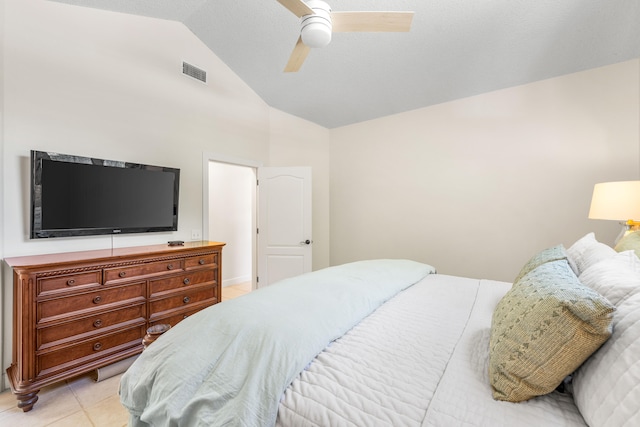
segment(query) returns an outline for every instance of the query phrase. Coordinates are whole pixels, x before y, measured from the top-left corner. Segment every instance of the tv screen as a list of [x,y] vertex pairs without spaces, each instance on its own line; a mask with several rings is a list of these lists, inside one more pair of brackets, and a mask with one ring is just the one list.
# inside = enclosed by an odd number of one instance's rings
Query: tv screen
[[180,169],[37,151],[31,151],[31,238],[42,238],[170,231],[177,231]]

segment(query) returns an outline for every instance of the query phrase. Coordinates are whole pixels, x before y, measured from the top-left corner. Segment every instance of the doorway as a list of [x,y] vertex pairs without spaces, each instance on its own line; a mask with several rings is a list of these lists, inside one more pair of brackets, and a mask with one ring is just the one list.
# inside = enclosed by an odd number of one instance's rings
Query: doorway
[[242,285],[250,290],[255,289],[255,256],[256,204],[256,181],[257,165],[245,164],[241,161],[231,162],[211,156],[205,156],[203,163],[204,172],[203,217],[204,239],[226,242],[223,252],[222,287]]
[[[260,277],[260,286],[265,286],[278,280],[312,271],[311,200],[311,171],[309,167],[266,168],[257,163],[203,153],[203,238],[227,243],[223,251],[222,287],[250,284],[248,290],[258,289],[258,273]],[[258,169],[263,175],[261,198],[260,254],[258,254],[258,208],[257,183]]]

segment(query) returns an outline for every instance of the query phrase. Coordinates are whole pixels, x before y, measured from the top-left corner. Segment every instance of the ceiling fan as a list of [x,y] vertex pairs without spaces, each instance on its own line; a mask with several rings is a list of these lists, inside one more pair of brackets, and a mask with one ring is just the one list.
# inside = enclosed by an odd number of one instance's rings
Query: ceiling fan
[[287,9],[300,18],[300,35],[287,64],[284,70],[286,72],[295,72],[299,71],[311,48],[325,47],[331,40],[331,32],[409,32],[414,12],[381,11],[377,12],[366,11],[332,12],[328,4],[320,0],[309,0],[305,2],[301,0],[277,0]]

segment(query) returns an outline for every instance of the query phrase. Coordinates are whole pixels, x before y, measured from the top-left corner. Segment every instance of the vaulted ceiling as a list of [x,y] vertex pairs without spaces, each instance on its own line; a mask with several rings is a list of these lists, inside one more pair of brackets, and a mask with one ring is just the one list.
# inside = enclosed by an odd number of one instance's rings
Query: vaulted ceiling
[[411,31],[404,33],[334,33],[331,43],[326,47],[312,50],[298,73],[282,72],[299,35],[299,19],[276,0],[52,0],[65,3],[182,22],[259,95],[271,106],[328,128],[337,127],[487,92],[628,60],[640,57],[640,0],[327,0],[334,11],[415,11]]

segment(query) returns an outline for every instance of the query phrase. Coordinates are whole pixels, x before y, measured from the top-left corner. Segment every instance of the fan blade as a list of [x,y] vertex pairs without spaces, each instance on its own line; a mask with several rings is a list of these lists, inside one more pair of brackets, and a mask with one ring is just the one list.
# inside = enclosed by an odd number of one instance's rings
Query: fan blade
[[311,49],[303,43],[300,36],[294,48],[287,64],[283,72],[296,72],[300,69],[308,54]]
[[365,11],[361,12],[331,12],[333,32],[409,32],[414,12],[370,12]]
[[315,14],[309,6],[301,0],[279,0],[277,1],[285,7],[299,18],[305,15]]

